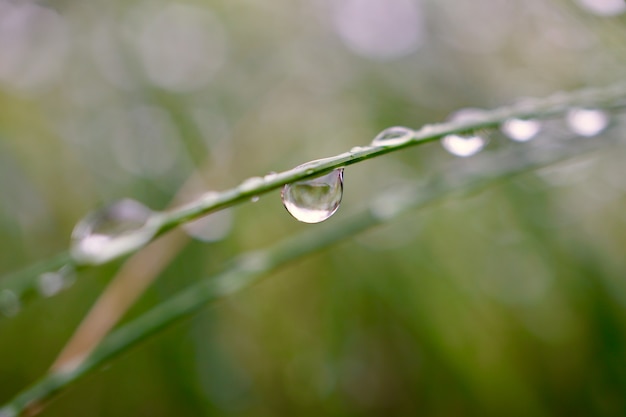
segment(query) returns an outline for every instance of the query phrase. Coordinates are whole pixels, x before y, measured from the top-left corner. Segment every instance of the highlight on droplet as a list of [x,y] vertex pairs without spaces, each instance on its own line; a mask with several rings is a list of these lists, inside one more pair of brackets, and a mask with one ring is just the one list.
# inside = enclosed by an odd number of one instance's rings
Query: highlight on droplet
[[[447,135],[442,138],[441,143],[445,150],[454,155],[461,157],[469,157],[481,151],[487,143],[487,134],[483,131],[478,130],[474,131],[455,134]],[[466,122],[481,121],[484,117],[485,110],[474,108],[468,108],[457,111],[447,119],[451,122]]]
[[596,109],[590,109],[576,108],[570,110],[566,115],[565,120],[568,127],[571,131],[581,136],[588,137],[596,136],[607,128],[609,123],[609,115],[604,111]]
[[523,119],[513,118],[505,121],[501,127],[502,133],[512,140],[519,142],[524,142],[532,140],[541,131],[541,122],[533,119]]
[[306,223],[319,223],[329,218],[336,212],[340,205],[343,194],[343,168],[338,168],[327,174],[314,178],[285,185],[282,190],[281,194],[282,202],[289,213],[297,220]]
[[414,138],[415,131],[409,128],[401,126],[395,126],[386,129],[380,132],[373,140],[371,144],[373,146],[393,146],[408,142]]
[[481,151],[487,142],[481,137],[477,135],[448,135],[441,139],[442,147],[452,154],[461,157],[469,157]]

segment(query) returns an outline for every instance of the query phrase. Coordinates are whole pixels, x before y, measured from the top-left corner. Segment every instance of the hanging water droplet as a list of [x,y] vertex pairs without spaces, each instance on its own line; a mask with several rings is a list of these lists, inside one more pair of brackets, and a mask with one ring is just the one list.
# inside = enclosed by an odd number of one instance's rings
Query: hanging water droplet
[[12,290],[5,289],[0,292],[0,312],[7,317],[12,317],[18,314],[21,309],[21,303],[19,297]]
[[566,122],[570,130],[579,135],[586,137],[591,137],[597,135],[607,128],[609,121],[609,117],[607,113],[601,110],[593,109],[571,109],[566,116]]
[[441,141],[443,147],[450,153],[460,157],[469,157],[479,152],[485,146],[486,142],[481,136],[470,134],[468,135],[446,135]]
[[[479,130],[460,134],[453,134],[445,136],[441,140],[442,146],[451,154],[461,157],[469,157],[481,151],[487,142],[487,136],[485,132]],[[480,122],[485,116],[485,110],[474,108],[466,108],[458,111],[451,115],[448,119],[451,122]]]
[[257,196],[253,196],[250,200],[252,203],[256,203],[257,202],[260,200],[260,196],[256,195]]
[[538,120],[528,119],[518,119],[514,118],[508,120],[501,126],[501,130],[506,136],[515,141],[520,142],[525,142],[531,140],[538,134],[541,129],[541,124]]
[[374,138],[372,142],[372,146],[393,146],[405,143],[413,139],[415,131],[406,127],[398,126],[394,126],[386,129],[381,132]]
[[282,189],[281,196],[284,206],[291,215],[298,220],[305,223],[319,223],[331,217],[337,210],[341,202],[343,194],[343,168],[338,168],[328,174],[318,177],[290,184],[286,184]]
[[72,233],[71,254],[78,263],[100,264],[130,252],[148,242],[158,230],[160,221],[159,216],[139,202],[129,199],[125,199],[89,214],[77,224]]

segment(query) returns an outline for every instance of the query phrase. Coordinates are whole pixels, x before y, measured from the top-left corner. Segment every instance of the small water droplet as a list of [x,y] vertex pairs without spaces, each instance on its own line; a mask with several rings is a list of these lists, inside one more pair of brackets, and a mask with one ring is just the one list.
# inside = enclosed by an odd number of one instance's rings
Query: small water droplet
[[436,132],[436,131],[439,126],[437,125],[431,124],[428,124],[424,125],[418,130],[415,133],[416,136],[423,136],[430,135]]
[[257,196],[253,196],[250,200],[252,203],[256,203],[257,202],[260,200],[260,196],[256,195]]
[[247,179],[243,181],[239,187],[239,188],[241,192],[246,192],[251,191],[256,189],[264,184],[264,179],[260,177],[256,176],[257,177],[252,177]]
[[49,297],[53,296],[57,294],[63,289],[64,285],[64,279],[62,275],[57,272],[47,272],[42,274],[38,278],[38,289],[41,295],[45,297]]
[[72,233],[71,255],[80,263],[95,264],[100,264],[125,254],[147,243],[154,235],[159,227],[159,216],[139,202],[129,199],[125,199],[101,209],[90,213],[77,224]]
[[50,297],[56,295],[62,290],[72,285],[75,280],[75,272],[73,268],[67,265],[61,268],[57,271],[43,273],[39,276],[37,281],[39,293],[45,297]]
[[7,317],[13,317],[17,315],[21,309],[21,303],[19,297],[12,290],[5,289],[0,292],[0,312]]
[[453,122],[472,122],[476,123],[485,120],[487,113],[484,109],[476,108],[463,108],[453,113],[448,117],[448,121]]
[[541,129],[541,124],[538,120],[528,119],[519,119],[516,118],[507,120],[501,127],[501,130],[506,136],[515,141],[520,142],[525,142],[531,140],[538,134]]
[[291,215],[298,220],[305,223],[319,223],[331,217],[337,210],[341,202],[343,194],[343,168],[338,168],[327,174],[314,178],[290,184],[286,184],[282,189],[281,196],[284,206]]
[[442,146],[450,153],[460,157],[469,157],[479,152],[485,146],[486,142],[482,137],[474,134],[462,135],[458,135],[447,135],[441,139]]
[[571,109],[566,116],[566,122],[569,128],[576,134],[586,137],[592,137],[597,135],[607,128],[609,121],[609,117],[607,113],[601,110],[593,109]]
[[393,146],[405,143],[413,139],[415,131],[406,127],[398,126],[394,126],[386,129],[381,132],[374,138],[372,142],[372,146]]

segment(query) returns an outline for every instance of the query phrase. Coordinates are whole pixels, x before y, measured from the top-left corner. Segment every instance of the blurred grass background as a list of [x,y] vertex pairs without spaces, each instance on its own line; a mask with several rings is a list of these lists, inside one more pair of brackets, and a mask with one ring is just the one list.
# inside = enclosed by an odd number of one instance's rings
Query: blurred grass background
[[[94,207],[130,196],[157,210],[165,207],[188,177],[200,169],[204,180],[197,190],[225,190],[248,177],[284,169],[368,143],[379,130],[392,125],[418,126],[440,121],[463,106],[491,108],[525,96],[543,96],[562,89],[604,85],[623,78],[626,59],[626,4],[620,0],[466,0],[162,1],[0,1],[0,272],[9,272],[66,249],[74,223]],[[362,416],[401,415],[448,416],[626,416],[626,237],[624,148],[612,148],[506,182],[478,195],[452,198],[283,269],[260,284],[165,331],[82,382],[49,406],[43,415],[142,416],[201,415],[230,416]],[[0,403],[42,375],[116,270],[115,265],[80,275],[75,285],[58,296],[34,302],[13,318],[0,320]],[[219,218],[214,242],[195,241],[188,245],[129,313],[131,318],[192,282],[216,270],[236,253],[264,246],[309,227],[290,218],[275,192]],[[343,206],[329,223],[394,184],[428,177],[454,159],[435,143],[353,166],[347,170]],[[525,146],[495,138],[489,146]]]

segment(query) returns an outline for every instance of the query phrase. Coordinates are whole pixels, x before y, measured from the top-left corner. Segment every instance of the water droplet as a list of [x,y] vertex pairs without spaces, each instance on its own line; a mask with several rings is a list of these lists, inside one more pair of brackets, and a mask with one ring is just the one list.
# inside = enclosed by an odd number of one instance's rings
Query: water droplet
[[450,153],[460,157],[469,157],[479,152],[485,146],[486,142],[482,137],[474,134],[462,135],[458,135],[446,135],[441,141],[443,147]]
[[394,126],[386,129],[381,132],[374,138],[372,142],[372,146],[393,146],[405,143],[413,139],[415,133],[413,130],[406,127],[398,126]]
[[436,132],[438,127],[440,126],[432,124],[431,124],[428,124],[424,125],[417,131],[415,133],[416,136],[423,136],[430,135]]
[[38,277],[38,289],[40,294],[45,297],[50,297],[56,295],[62,290],[72,285],[75,279],[75,271],[70,267],[66,265],[57,271],[51,272],[45,272]]
[[130,252],[146,243],[152,238],[159,228],[160,218],[152,211],[139,202],[129,199],[125,199],[89,214],[76,225],[72,233],[71,254],[79,263],[100,264]]
[[331,172],[322,176],[290,184],[287,184],[283,187],[281,195],[284,206],[293,217],[302,222],[307,223],[319,223],[331,217],[337,210],[341,202],[343,194],[343,168],[338,168]]
[[18,296],[12,290],[5,289],[0,292],[0,312],[7,317],[12,317],[18,314],[21,309],[21,303]]
[[476,108],[463,108],[451,114],[448,118],[448,122],[481,122],[485,120],[487,113],[484,109]]
[[607,113],[603,111],[595,109],[571,109],[566,116],[566,122],[568,127],[575,133],[582,136],[587,137],[595,136],[602,132],[609,125],[609,117]]
[[[487,137],[485,133],[481,131],[475,131],[459,134],[447,135],[441,139],[442,146],[450,153],[461,157],[469,157],[481,151],[487,142]],[[451,122],[479,122],[485,118],[485,111],[477,108],[465,108],[454,113],[447,119]]]
[[524,142],[531,140],[538,134],[541,129],[541,124],[538,120],[526,119],[509,119],[501,126],[501,130],[506,136],[515,141]]
[[264,179],[260,177],[256,176],[257,177],[252,177],[245,180],[240,184],[239,188],[241,192],[246,192],[251,191],[256,189],[264,184]]
[[250,200],[252,203],[256,203],[257,202],[260,200],[260,196],[256,195],[257,196],[253,196]]
[[39,291],[42,296],[49,297],[58,294],[63,288],[64,284],[64,280],[62,275],[57,272],[48,272],[41,274],[38,278],[38,287]]

